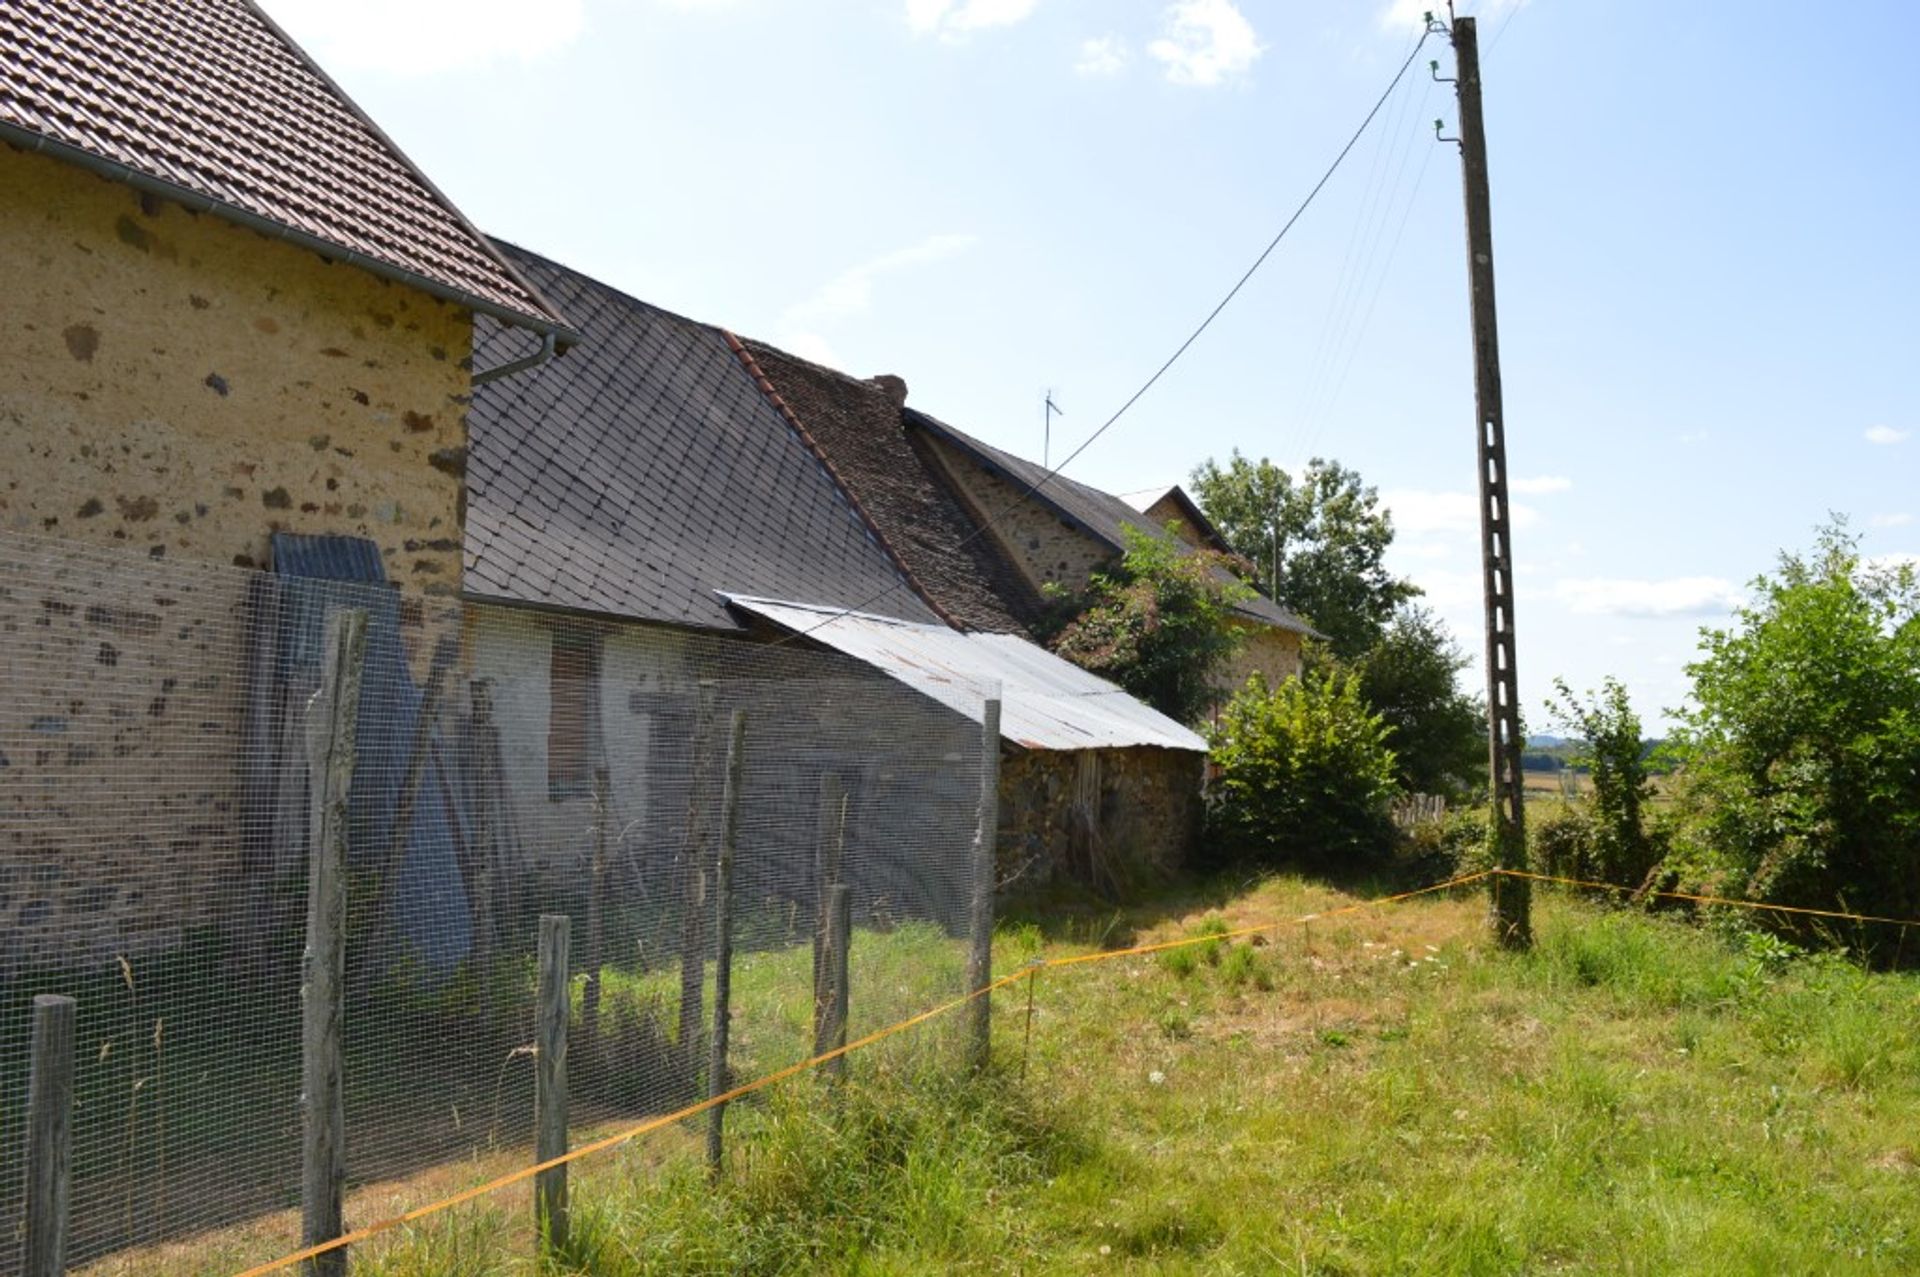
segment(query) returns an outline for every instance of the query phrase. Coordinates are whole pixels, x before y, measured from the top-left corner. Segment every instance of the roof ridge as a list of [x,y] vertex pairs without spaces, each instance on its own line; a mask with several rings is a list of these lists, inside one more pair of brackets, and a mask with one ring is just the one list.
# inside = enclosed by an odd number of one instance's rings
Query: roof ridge
[[350,115],[357,119],[391,155],[474,240],[479,247],[537,304],[562,325],[557,345],[563,347],[576,343],[566,338],[579,336],[550,299],[505,257],[490,240],[371,116],[256,0],[240,0],[241,4],[277,38],[305,68],[329,90]]
[[718,328],[728,346],[761,393],[796,433],[848,502],[868,532],[908,585],[935,614],[952,629],[964,632],[965,626],[937,600],[919,579],[872,517],[855,491],[796,413],[774,386],[747,345],[729,329]]

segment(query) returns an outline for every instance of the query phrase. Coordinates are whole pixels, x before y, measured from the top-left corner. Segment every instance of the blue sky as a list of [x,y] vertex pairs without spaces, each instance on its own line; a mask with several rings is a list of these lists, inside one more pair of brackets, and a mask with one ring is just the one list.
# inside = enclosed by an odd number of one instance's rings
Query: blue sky
[[[1422,4],[1385,0],[269,0],[265,3],[479,225],[659,304],[866,375],[901,374],[915,405],[1007,448],[1039,456],[1043,393],[1060,403],[1055,458],[1108,416],[1204,315],[1311,186],[1412,46]],[[1920,94],[1903,6],[1618,0],[1480,0],[1511,462],[1521,487],[1515,534],[1523,698],[1536,731],[1552,676],[1586,687],[1616,673],[1651,721],[1681,701],[1697,628],[1722,621],[1750,578],[1834,511],[1849,513],[1872,555],[1920,553]],[[1317,453],[1356,467],[1390,502],[1400,531],[1394,564],[1423,587],[1471,653],[1479,647],[1471,383],[1457,155],[1429,139],[1453,103],[1423,64],[1451,53],[1437,38],[1319,202],[1190,356],[1068,472],[1116,492],[1183,480],[1196,463],[1234,448],[1293,467]]]

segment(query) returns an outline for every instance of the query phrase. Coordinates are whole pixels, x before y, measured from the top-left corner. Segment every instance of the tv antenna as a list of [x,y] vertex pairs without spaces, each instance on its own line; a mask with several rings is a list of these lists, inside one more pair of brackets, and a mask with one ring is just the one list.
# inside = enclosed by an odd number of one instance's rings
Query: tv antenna
[[1053,402],[1051,388],[1045,392],[1043,434],[1043,469],[1050,469],[1050,445],[1051,421],[1055,415],[1064,416],[1064,411]]

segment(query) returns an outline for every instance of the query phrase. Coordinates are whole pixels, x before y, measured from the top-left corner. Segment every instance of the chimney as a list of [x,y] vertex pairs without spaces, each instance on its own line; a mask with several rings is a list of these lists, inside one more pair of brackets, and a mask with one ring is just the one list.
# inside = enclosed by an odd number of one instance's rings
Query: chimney
[[871,383],[887,394],[893,402],[896,411],[903,411],[908,397],[908,388],[903,378],[892,374],[881,374],[870,379]]

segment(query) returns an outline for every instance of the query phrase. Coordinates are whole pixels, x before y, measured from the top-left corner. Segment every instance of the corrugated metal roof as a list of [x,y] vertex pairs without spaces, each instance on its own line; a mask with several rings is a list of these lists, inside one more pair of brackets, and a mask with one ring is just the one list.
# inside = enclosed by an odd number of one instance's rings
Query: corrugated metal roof
[[1206,752],[1205,739],[1113,685],[1024,639],[1010,635],[970,633],[831,608],[735,595],[722,595],[734,606],[862,661],[978,723],[984,689],[997,681],[1002,690],[1002,737],[1028,748],[1062,751],[1137,746]]

